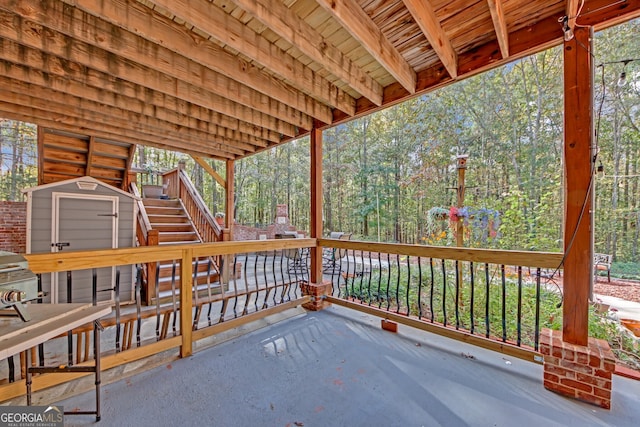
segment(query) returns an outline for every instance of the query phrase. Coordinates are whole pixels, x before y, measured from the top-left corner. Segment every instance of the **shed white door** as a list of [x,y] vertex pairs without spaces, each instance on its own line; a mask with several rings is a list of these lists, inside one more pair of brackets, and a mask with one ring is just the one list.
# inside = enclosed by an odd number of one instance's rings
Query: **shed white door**
[[[118,246],[118,196],[91,195],[53,192],[52,252],[115,248]],[[94,270],[83,270],[71,272],[71,284],[66,272],[53,275],[52,279],[51,299],[52,303],[77,302],[93,302],[93,282],[97,280],[97,302],[104,302],[112,301],[115,281],[115,268],[107,267]]]

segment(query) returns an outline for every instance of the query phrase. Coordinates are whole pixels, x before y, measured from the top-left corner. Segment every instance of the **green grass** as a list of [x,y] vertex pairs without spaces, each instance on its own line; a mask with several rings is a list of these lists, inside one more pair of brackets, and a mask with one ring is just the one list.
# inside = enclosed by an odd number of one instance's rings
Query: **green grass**
[[[613,262],[611,268],[611,276],[618,278],[636,280],[640,280],[640,263],[636,262]],[[601,275],[606,275],[606,272],[600,272]]]

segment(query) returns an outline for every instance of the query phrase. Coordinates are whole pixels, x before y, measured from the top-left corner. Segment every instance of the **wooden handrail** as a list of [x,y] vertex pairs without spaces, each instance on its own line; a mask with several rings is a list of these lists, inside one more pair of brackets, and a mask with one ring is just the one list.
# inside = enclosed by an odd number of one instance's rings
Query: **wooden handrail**
[[547,268],[557,268],[562,258],[562,253],[514,251],[442,247],[350,241],[331,239],[318,239],[307,238],[301,239],[234,241],[197,244],[190,244],[83,251],[67,251],[56,253],[28,254],[24,255],[29,262],[29,268],[35,273],[44,273],[65,271],[172,260],[181,258],[183,250],[191,249],[194,257],[229,255],[240,253],[314,247],[335,247],[356,250],[415,256],[468,261],[486,263]]
[[563,254],[551,252],[536,252],[501,250],[433,246],[352,241],[318,238],[318,245],[322,247],[349,249],[359,251],[394,254],[427,258],[446,259],[464,261],[471,261],[477,263],[484,263],[520,266],[527,267],[558,268],[563,260]]
[[178,189],[177,188],[178,195],[203,241],[208,242],[213,242],[222,241],[222,230],[213,218],[213,216],[193,184],[183,170],[177,169],[170,174],[175,173]]

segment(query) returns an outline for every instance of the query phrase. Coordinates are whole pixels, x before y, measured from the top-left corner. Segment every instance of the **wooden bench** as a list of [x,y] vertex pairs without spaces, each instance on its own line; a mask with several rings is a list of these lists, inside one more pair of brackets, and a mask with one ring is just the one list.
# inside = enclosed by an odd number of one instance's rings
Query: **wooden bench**
[[594,256],[593,267],[594,265],[594,274],[597,281],[597,273],[600,271],[606,271],[607,273],[608,282],[610,282],[610,272],[612,260],[612,255],[607,254],[595,253]]

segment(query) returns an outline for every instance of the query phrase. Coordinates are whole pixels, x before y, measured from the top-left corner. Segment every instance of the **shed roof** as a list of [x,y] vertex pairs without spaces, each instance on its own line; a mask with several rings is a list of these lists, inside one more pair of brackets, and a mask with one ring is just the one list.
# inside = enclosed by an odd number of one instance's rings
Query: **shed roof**
[[67,180],[54,182],[25,189],[21,191],[25,194],[45,189],[58,187],[67,185],[77,183],[79,189],[83,189],[82,186],[86,184],[85,191],[91,191],[97,187],[90,188],[94,185],[102,187],[112,191],[120,195],[136,200],[140,200],[140,198],[119,188],[109,185],[95,178],[89,176],[85,176]]
[[165,148],[221,159],[237,159],[304,135],[313,127],[332,126],[563,42],[563,16],[569,25],[587,25],[600,29],[640,16],[640,0],[293,0],[0,0],[0,61],[4,69],[0,81],[0,115],[60,130],[91,134],[101,138]]

